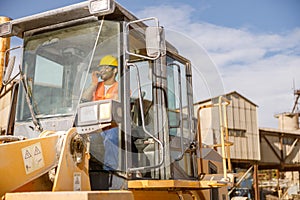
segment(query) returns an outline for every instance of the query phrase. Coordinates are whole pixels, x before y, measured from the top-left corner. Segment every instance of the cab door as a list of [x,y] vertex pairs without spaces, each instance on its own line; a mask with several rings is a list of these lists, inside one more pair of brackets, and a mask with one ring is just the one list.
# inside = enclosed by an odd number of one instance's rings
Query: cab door
[[195,131],[193,111],[193,99],[191,67],[190,62],[181,56],[168,54],[167,59],[166,67],[167,91],[167,105],[168,125],[170,161],[170,168],[172,179],[182,178],[195,177],[196,173],[196,159],[194,146],[195,136]]

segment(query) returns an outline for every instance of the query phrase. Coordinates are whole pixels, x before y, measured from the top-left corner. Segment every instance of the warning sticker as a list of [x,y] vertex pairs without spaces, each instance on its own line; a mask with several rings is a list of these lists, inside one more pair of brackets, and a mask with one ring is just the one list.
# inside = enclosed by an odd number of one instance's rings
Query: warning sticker
[[26,174],[32,173],[32,172],[37,170],[43,167],[44,166],[44,162],[41,145],[40,142],[39,142],[32,145],[26,147],[22,149],[22,154],[25,170]]
[[75,172],[73,175],[73,190],[76,191],[81,191],[81,173]]

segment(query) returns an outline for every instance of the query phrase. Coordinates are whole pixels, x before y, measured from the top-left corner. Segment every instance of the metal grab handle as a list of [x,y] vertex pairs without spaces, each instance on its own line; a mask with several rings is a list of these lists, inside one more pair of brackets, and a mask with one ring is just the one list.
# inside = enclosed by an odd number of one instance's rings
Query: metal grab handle
[[133,63],[127,63],[127,67],[132,66],[136,68],[137,72],[137,76],[136,76],[138,87],[138,92],[140,108],[142,123],[142,125],[144,132],[159,144],[161,152],[161,158],[160,162],[156,165],[139,167],[133,168],[128,168],[128,172],[131,172],[141,170],[151,169],[160,167],[164,162],[164,148],[162,142],[157,138],[149,132],[146,130],[145,123],[143,105],[142,98],[142,94],[140,80],[139,70],[137,66]]

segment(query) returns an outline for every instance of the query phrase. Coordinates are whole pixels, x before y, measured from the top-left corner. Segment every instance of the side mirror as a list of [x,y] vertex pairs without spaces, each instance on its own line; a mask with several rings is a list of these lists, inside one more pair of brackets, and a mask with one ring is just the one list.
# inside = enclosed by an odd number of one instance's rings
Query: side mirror
[[9,60],[8,65],[7,65],[3,79],[3,83],[4,85],[8,83],[11,77],[11,76],[15,63],[16,56],[14,56],[10,59]]
[[[5,66],[5,68],[2,81],[3,85],[6,85],[18,76],[20,72],[16,75],[17,76],[11,77],[15,64],[16,58],[16,56],[12,56],[14,53],[9,55],[11,55],[11,56],[7,56],[10,54],[8,53],[18,49],[22,49],[22,46],[18,46],[14,47],[5,51],[4,62],[5,63],[7,63],[5,59],[9,57],[9,59],[7,66]],[[18,53],[17,54],[18,56]]]
[[146,46],[147,55],[152,58],[154,58],[160,55],[164,55],[166,52],[166,47],[164,34],[164,30],[162,27],[152,26],[151,27],[147,27],[145,32]]
[[[149,60],[155,60],[166,53],[166,45],[164,33],[164,29],[163,28],[159,26],[159,22],[157,18],[153,17],[149,18],[148,18],[132,21],[127,23],[126,26],[125,31],[127,38],[124,42],[125,48],[126,46],[126,50],[125,52],[129,55]],[[149,21],[154,24],[154,25],[141,28],[139,24],[140,22],[144,23],[146,22]],[[130,48],[131,44],[129,43],[130,33],[130,32],[134,33],[130,36],[135,39],[132,41],[134,41],[132,45],[133,49]],[[145,48],[146,52],[140,53],[139,50]],[[132,29],[129,29],[131,25]]]

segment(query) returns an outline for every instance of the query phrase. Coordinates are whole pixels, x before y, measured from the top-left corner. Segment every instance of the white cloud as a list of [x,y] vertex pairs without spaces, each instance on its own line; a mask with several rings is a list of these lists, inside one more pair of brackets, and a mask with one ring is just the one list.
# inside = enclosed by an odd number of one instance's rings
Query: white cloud
[[[199,54],[203,55],[207,51],[212,60],[210,65],[217,64],[216,71],[220,71],[226,92],[236,90],[251,100],[259,106],[259,125],[265,127],[277,127],[277,120],[272,116],[276,113],[291,111],[294,101],[292,87],[295,79],[296,88],[300,88],[300,28],[293,30],[288,30],[284,33],[254,33],[243,27],[237,29],[213,25],[208,23],[191,21],[191,16],[196,10],[189,6],[176,7],[166,6],[149,8],[137,14],[141,17],[157,16],[164,27],[180,32],[195,43],[203,46],[205,50],[199,53],[199,48],[192,48],[189,52],[191,59],[199,70],[203,77],[207,74],[202,72],[208,68],[198,68],[196,57],[201,58]],[[177,47],[183,47],[183,49],[179,49],[180,53],[188,51],[187,42],[181,39],[180,40],[172,39],[172,43]]]
[[158,6],[153,7],[149,7],[146,9],[136,13],[140,18],[147,17],[158,17],[161,22],[162,27],[163,26],[165,25],[172,29],[190,22],[190,15],[194,10],[194,9],[187,5],[185,5],[181,7],[176,7],[165,5],[164,5],[157,7]]

